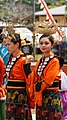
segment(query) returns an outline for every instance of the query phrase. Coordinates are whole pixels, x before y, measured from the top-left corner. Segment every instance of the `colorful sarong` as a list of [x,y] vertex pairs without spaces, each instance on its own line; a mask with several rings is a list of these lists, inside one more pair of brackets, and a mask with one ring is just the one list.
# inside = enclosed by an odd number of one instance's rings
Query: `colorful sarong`
[[43,98],[42,96],[43,100],[43,103],[41,107],[37,106],[36,115],[37,113],[36,117],[37,115],[37,120],[62,120],[62,114],[63,112],[61,103],[61,99],[59,91],[56,89],[57,90],[53,89],[49,90],[48,88],[48,90],[44,90],[43,93]]
[[26,91],[25,89],[7,89],[8,93],[7,94],[6,109],[6,114],[7,112],[6,116],[7,114],[7,119],[10,120],[31,120],[31,113],[30,108],[28,104],[27,96]]

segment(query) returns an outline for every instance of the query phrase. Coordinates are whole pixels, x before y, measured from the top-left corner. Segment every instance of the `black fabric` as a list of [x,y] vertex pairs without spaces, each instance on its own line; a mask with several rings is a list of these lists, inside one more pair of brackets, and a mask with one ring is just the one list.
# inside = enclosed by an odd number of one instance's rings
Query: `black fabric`
[[61,81],[60,80],[58,81],[54,81],[52,85],[49,87],[51,88],[55,87],[53,88],[58,87],[60,88]]
[[[26,82],[23,82],[23,81],[22,82],[18,82],[16,81],[16,82],[13,81],[13,82],[12,81],[8,81],[8,83],[7,86],[13,86],[13,87],[26,87]],[[19,81],[19,80],[18,80]]]
[[36,92],[39,92],[41,89],[42,82],[38,82],[35,87],[36,88]]
[[[52,88],[59,87],[60,88],[61,81],[54,81],[53,84],[48,88]],[[35,87],[36,88],[36,92],[39,92],[41,89],[42,82],[38,82]]]
[[62,67],[64,63],[64,59],[59,56],[57,58],[59,59],[60,67],[61,68]]
[[30,73],[31,73],[30,64],[32,63],[27,63],[29,64],[24,64],[24,71],[26,75],[27,78]]

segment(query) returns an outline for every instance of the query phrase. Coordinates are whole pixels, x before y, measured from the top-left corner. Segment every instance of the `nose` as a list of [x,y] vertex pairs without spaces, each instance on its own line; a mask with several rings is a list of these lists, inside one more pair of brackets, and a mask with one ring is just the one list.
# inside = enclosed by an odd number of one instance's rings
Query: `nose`
[[46,46],[45,42],[44,44],[43,42],[42,46]]

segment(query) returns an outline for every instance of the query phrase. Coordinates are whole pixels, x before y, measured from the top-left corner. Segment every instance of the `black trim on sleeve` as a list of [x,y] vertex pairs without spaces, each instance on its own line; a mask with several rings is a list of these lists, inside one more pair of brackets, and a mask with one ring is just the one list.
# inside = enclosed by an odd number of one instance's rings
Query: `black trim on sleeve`
[[30,65],[31,63],[27,64],[24,64],[24,71],[26,75],[27,78],[28,76],[31,72]]

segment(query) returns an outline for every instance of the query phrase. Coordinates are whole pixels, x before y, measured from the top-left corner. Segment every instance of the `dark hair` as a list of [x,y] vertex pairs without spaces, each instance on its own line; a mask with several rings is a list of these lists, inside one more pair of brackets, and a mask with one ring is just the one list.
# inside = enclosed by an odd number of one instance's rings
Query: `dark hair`
[[0,28],[0,35],[2,32],[2,28]]
[[15,34],[8,36],[8,39],[10,37],[12,43],[13,41],[14,44],[19,43],[19,49],[21,47],[21,43],[20,34],[15,33]]
[[3,41],[3,39],[1,35],[0,36],[0,43],[4,42]]
[[43,34],[39,39],[39,43],[40,41],[43,37],[47,37],[53,46],[54,42],[54,37],[51,35],[47,34]]

